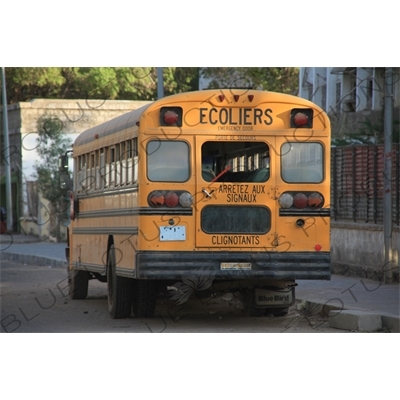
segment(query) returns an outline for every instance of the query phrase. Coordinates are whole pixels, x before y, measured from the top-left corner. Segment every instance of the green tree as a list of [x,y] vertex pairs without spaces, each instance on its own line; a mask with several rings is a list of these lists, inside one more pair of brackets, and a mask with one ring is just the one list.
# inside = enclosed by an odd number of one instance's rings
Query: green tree
[[37,151],[40,159],[35,164],[35,176],[38,182],[38,189],[45,199],[50,202],[48,211],[50,218],[51,235],[55,237],[60,241],[60,224],[67,219],[67,211],[69,204],[66,200],[66,191],[59,188],[59,182],[58,159],[60,154],[64,154],[70,148],[73,142],[62,133],[62,122],[56,117],[49,115],[44,115],[38,121],[38,126]]
[[212,67],[201,69],[200,74],[205,78],[210,79],[209,88],[236,88],[257,89],[298,95],[298,89],[299,69],[290,67]]
[[[157,69],[153,67],[80,67],[32,68],[26,67],[14,68],[6,68],[7,94],[9,104],[36,98],[82,99],[137,100],[155,100],[157,96]],[[168,95],[181,92],[197,90],[198,86],[199,68],[163,67],[164,93]]]

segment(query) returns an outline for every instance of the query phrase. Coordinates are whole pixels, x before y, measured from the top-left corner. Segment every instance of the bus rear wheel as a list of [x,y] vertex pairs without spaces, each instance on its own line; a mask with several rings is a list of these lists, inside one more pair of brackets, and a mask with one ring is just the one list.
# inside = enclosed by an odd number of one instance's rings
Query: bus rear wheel
[[72,270],[68,269],[69,295],[71,299],[85,299],[88,293],[89,273],[88,271],[76,270]]
[[141,280],[135,280],[132,301],[132,306],[133,312],[136,317],[151,317],[154,315],[156,304],[157,294],[156,289],[156,285],[155,281]]
[[116,261],[114,245],[111,245],[108,255],[107,270],[108,307],[109,313],[113,319],[127,318],[131,315],[132,295],[133,283],[132,279],[121,277],[116,274]]

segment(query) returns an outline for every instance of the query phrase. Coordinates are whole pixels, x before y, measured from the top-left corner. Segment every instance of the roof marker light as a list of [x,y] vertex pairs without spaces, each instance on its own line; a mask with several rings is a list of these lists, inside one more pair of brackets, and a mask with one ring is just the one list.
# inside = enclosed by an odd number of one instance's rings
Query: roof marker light
[[298,127],[300,127],[306,125],[308,122],[308,117],[305,113],[299,112],[295,115],[294,114],[293,120],[294,124]]
[[221,94],[221,95],[218,96],[219,101],[222,102],[225,98],[225,96]]
[[254,97],[254,95],[248,95],[248,99],[251,103],[253,101]]
[[176,122],[178,121],[178,115],[176,112],[169,110],[164,113],[163,118],[164,122],[168,125],[172,125],[177,123]]
[[234,99],[236,103],[238,101],[240,96],[238,95],[234,95]]

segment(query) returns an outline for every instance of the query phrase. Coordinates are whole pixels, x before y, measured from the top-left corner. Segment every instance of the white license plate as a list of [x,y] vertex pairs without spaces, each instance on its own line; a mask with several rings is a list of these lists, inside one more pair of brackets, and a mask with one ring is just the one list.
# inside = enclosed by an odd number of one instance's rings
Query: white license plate
[[251,270],[252,266],[252,264],[250,263],[229,263],[225,262],[220,264],[220,269],[223,270]]
[[166,226],[161,226],[160,229],[160,241],[182,241],[186,240],[186,227],[184,226],[172,226],[174,227]]
[[255,288],[255,304],[260,306],[281,305],[285,305],[289,306],[292,305],[293,299],[292,292],[294,291],[288,289],[286,290],[279,291],[263,289]]

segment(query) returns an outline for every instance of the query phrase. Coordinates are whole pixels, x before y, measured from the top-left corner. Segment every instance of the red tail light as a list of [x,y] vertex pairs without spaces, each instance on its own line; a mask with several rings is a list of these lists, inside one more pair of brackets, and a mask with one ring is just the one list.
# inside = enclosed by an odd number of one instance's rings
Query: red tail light
[[293,203],[296,208],[305,208],[307,205],[307,196],[303,193],[297,193],[294,197],[294,199]]
[[193,198],[189,192],[183,191],[168,191],[156,190],[151,192],[148,196],[148,204],[152,207],[159,207],[166,206],[171,208],[178,207],[182,207],[186,208],[190,207],[193,203]]
[[282,209],[298,208],[297,209],[311,208],[315,209],[322,208],[324,204],[324,198],[320,193],[316,192],[285,192],[279,197],[278,201]]
[[179,199],[178,195],[177,194],[173,192],[170,192],[165,195],[165,205],[167,205],[169,207],[174,207],[178,205]]

